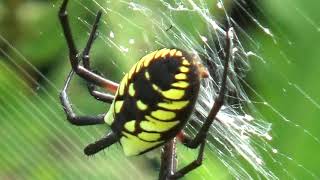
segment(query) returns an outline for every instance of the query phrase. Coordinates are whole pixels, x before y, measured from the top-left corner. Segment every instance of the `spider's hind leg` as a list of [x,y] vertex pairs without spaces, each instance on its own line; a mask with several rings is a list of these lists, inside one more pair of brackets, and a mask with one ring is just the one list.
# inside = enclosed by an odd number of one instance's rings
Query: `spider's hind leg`
[[198,153],[197,159],[196,159],[184,167],[182,168],[178,171],[173,173],[174,174],[169,175],[169,179],[177,179],[182,177],[191,171],[197,168],[202,165],[203,158],[204,154],[205,140],[200,144],[200,145]]
[[163,147],[161,157],[161,164],[159,176],[159,180],[171,180],[178,179],[186,175],[186,174],[202,165],[202,162],[204,154],[205,141],[202,142],[199,149],[197,159],[193,161],[184,167],[177,171],[176,172],[177,165],[176,144],[176,138],[174,138],[174,139],[170,141]]
[[109,133],[109,134],[104,137],[93,143],[88,145],[84,150],[84,153],[89,156],[95,154],[111,145],[119,141],[121,137],[121,136],[116,133],[112,132]]
[[165,144],[162,148],[161,151],[161,162],[159,174],[159,180],[168,180],[168,177],[175,172],[176,172],[177,161],[176,148],[176,138],[173,139]]

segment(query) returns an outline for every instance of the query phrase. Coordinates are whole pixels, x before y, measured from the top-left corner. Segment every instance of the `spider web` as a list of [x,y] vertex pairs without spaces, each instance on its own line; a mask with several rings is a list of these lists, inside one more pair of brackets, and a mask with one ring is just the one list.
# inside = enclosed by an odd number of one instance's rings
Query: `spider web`
[[[309,6],[302,6],[293,0],[281,1],[261,1],[253,2],[237,0],[227,1],[184,0],[160,1],[92,1],[76,0],[69,3],[71,25],[79,48],[83,47],[89,32],[91,23],[97,9],[102,9],[104,13],[98,37],[92,51],[92,65],[115,81],[119,81],[124,73],[143,55],[161,47],[178,47],[198,54],[212,72],[210,78],[203,81],[196,109],[187,127],[187,132],[193,136],[202,124],[220,87],[226,31],[227,22],[231,23],[233,30],[233,59],[230,65],[227,100],[210,129],[204,162],[203,166],[186,176],[185,179],[288,179],[305,178],[319,179],[320,174],[315,166],[318,158],[313,156],[319,148],[320,144],[314,120],[320,108],[317,90],[303,81],[298,66],[311,71],[302,73],[314,84],[315,66],[310,63],[300,62],[299,55],[293,53],[305,47],[296,32],[308,32],[319,36],[319,27],[313,17]],[[15,44],[5,33],[0,33],[0,67],[1,71],[0,142],[2,146],[0,153],[0,179],[31,179],[56,178],[73,179],[77,178],[114,179],[156,179],[159,166],[159,149],[141,156],[128,158],[124,156],[119,145],[114,145],[99,154],[89,158],[85,157],[82,152],[83,147],[101,137],[109,130],[106,126],[74,127],[67,123],[58,100],[58,94],[63,85],[63,81],[70,68],[67,58],[67,52],[60,26],[56,20],[48,25],[51,29],[39,25],[35,31],[35,41],[41,43],[49,38],[48,34],[55,35],[45,47],[31,47],[27,44]],[[108,107],[97,102],[89,96],[81,79],[75,78],[69,92],[74,106],[79,114],[96,114],[107,111]],[[197,151],[178,146],[179,168],[195,159]],[[43,71],[49,67],[40,67],[42,55],[41,48],[48,48],[52,54],[57,54],[51,62],[55,67],[50,71]],[[56,16],[60,2],[49,2],[46,6],[51,15]],[[307,50],[310,59],[315,59],[315,54],[311,47]],[[288,22],[288,26],[295,27],[289,30],[281,26],[281,22]],[[304,106],[298,106],[293,102],[286,104],[292,98]],[[289,114],[288,106],[296,109],[296,113]],[[33,17],[26,16],[23,20],[31,21]],[[299,28],[292,22],[292,18],[299,24]],[[292,71],[299,71],[299,75],[293,75]],[[290,6],[285,11],[280,7]],[[3,7],[0,2],[0,12]],[[281,96],[276,100],[275,95]]]

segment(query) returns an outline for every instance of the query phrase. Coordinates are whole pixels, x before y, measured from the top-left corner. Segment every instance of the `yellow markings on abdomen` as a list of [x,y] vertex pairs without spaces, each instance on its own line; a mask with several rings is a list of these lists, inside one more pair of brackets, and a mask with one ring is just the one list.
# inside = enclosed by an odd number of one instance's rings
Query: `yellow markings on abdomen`
[[130,70],[128,74],[128,79],[131,79],[133,75],[134,74],[136,69],[137,63],[130,69]]
[[139,101],[138,99],[137,104],[138,109],[143,111],[147,109],[148,107],[148,105],[144,104],[140,99]]
[[147,80],[150,80],[150,75],[148,71],[145,71],[145,76]]
[[125,132],[121,132],[126,136],[122,136],[120,140],[122,146],[124,151],[124,153],[126,156],[130,156],[137,155],[145,151],[162,143],[163,143],[163,141],[153,142],[146,142],[133,135],[132,135]]
[[183,59],[182,64],[186,66],[189,66],[191,64],[185,59]]
[[126,123],[125,124],[124,126],[126,130],[130,132],[134,132],[135,130],[135,126],[136,120],[132,120]]
[[172,49],[170,52],[170,56],[174,56],[177,50],[176,49]]
[[159,121],[155,119],[150,116],[146,115],[145,118],[146,120],[151,121]]
[[118,113],[120,112],[123,105],[123,101],[119,100],[120,101],[115,101],[115,112]]
[[177,89],[170,89],[166,91],[163,91],[161,92],[164,97],[167,98],[177,100],[181,99],[185,94],[185,90]]
[[142,65],[144,61],[142,59],[137,63],[136,72],[135,70],[136,73],[140,71],[140,70],[143,65]]
[[162,94],[165,98],[177,100],[181,99],[185,94],[185,90],[177,89],[175,89],[173,88],[166,91],[162,91],[157,85],[154,84],[152,85],[153,89]]
[[183,73],[180,73],[175,75],[175,79],[180,80],[186,80],[187,79],[187,75]]
[[138,134],[138,137],[146,141],[155,141],[159,140],[161,136],[160,133],[154,133],[142,132]]
[[154,118],[149,118],[149,120],[147,121],[142,121],[140,122],[140,126],[143,130],[147,131],[164,132],[169,130],[178,124],[179,124],[179,121],[165,122],[152,119]]
[[183,88],[187,88],[189,85],[189,83],[185,81],[177,81],[179,82],[172,83],[171,86],[174,87]]
[[140,60],[144,61],[144,66],[147,67],[148,67],[150,62],[153,60],[155,55],[158,51],[155,51],[151,53],[143,57],[144,58]]
[[182,52],[181,51],[177,51],[175,54],[175,56],[180,57],[182,56]]
[[166,49],[162,54],[161,56],[162,58],[168,55],[169,55],[169,54],[171,50],[170,49]]
[[159,92],[161,92],[161,90],[157,85],[153,84],[152,85],[153,89]]
[[170,51],[169,49],[163,49],[159,50],[156,54],[154,58],[157,59],[160,57],[163,57],[167,55]]
[[110,106],[109,110],[104,118],[104,121],[109,125],[111,125],[114,121],[114,102],[115,104],[114,100],[113,102]]
[[118,91],[120,96],[122,96],[124,93],[125,85],[127,84],[128,78],[128,74],[126,74],[120,83]]
[[131,83],[129,86],[128,92],[131,97],[133,97],[135,94],[134,83]]
[[186,73],[189,72],[189,68],[185,67],[186,66],[183,66],[179,67],[180,72]]
[[172,101],[170,102],[164,102],[158,103],[158,106],[169,110],[178,110],[182,109],[187,106],[187,103],[188,105],[189,101]]
[[167,120],[171,120],[175,118],[176,117],[176,113],[174,112],[162,110],[155,110],[157,111],[153,111],[152,110],[151,115],[154,117],[160,120],[166,121]]

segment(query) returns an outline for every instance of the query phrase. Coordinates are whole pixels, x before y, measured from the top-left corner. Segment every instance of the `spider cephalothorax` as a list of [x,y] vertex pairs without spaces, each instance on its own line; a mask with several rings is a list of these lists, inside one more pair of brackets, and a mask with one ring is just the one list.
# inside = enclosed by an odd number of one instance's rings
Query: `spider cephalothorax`
[[[80,57],[74,43],[67,16],[66,6],[67,7],[68,0],[64,0],[59,12],[59,16],[69,50],[69,57],[72,69],[66,81],[60,97],[65,112],[70,123],[81,126],[83,125],[108,124],[111,128],[111,132],[97,141],[87,146],[84,150],[86,155],[92,155],[119,141],[126,155],[139,155],[155,148],[159,146],[164,145],[162,152],[160,173],[158,179],[174,179],[179,178],[201,165],[206,137],[208,131],[223,103],[226,90],[226,82],[228,66],[231,50],[231,41],[229,37],[229,29],[226,33],[226,45],[224,65],[224,72],[222,78],[220,91],[210,112],[199,131],[194,138],[189,137],[183,133],[183,129],[188,121],[193,110],[198,96],[201,78],[208,76],[208,73],[200,61],[198,57],[176,48],[166,48],[155,51],[145,56],[138,61],[123,78],[120,84],[111,81],[92,71],[90,66],[89,57],[89,53],[93,42],[95,38],[99,20],[102,12],[98,12],[95,22],[92,27],[89,39]],[[77,116],[73,111],[67,95],[67,90],[74,72],[88,82],[88,87],[90,94],[98,100],[111,104],[109,111],[105,114],[94,116]],[[196,148],[200,146],[197,159],[176,172],[176,157],[175,144],[177,138],[184,145],[191,148]],[[97,92],[96,85],[105,88],[110,94],[98,91]]]

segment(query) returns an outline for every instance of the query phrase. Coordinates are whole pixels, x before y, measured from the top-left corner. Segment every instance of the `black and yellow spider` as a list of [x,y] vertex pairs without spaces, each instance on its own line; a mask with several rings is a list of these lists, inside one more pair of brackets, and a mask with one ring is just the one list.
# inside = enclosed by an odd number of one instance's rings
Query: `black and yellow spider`
[[[162,149],[161,164],[159,179],[176,179],[181,177],[201,165],[205,143],[207,133],[222,105],[224,100],[226,89],[226,81],[231,50],[231,41],[229,37],[229,32],[226,33],[226,49],[224,61],[224,70],[219,93],[215,100],[215,102],[202,126],[193,139],[182,132],[193,110],[198,96],[201,79],[207,77],[208,73],[206,69],[200,62],[199,57],[178,49],[163,49],[155,51],[145,56],[137,62],[123,78],[119,85],[102,77],[99,73],[95,73],[91,70],[89,60],[89,53],[96,35],[99,20],[101,16],[101,11],[98,12],[90,34],[89,39],[82,53],[79,53],[74,43],[66,11],[68,0],[64,0],[59,12],[59,16],[68,47],[69,51],[69,57],[72,69],[66,81],[60,96],[64,110],[70,123],[79,126],[101,124],[108,124],[112,131],[99,140],[87,146],[84,150],[85,155],[92,155],[119,141],[125,154],[129,156],[143,154],[157,147],[164,145]],[[73,74],[74,72],[88,82],[89,93],[97,99],[108,103],[112,103],[109,110],[106,114],[95,116],[77,116],[73,111],[67,95],[67,90]],[[198,158],[180,170],[176,171],[176,154],[175,147],[176,139],[182,142],[182,144],[190,148],[199,148]],[[112,95],[101,92],[96,89],[96,85],[104,88],[109,91]]]

